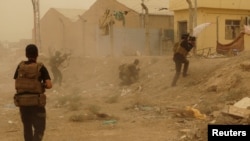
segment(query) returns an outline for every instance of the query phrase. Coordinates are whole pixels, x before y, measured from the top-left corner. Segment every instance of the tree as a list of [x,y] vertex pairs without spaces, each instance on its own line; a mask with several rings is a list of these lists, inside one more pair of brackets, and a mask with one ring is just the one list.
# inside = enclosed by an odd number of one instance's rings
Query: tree
[[39,0],[31,0],[32,2],[33,7],[34,21],[34,30],[35,44],[40,48],[41,48],[41,44],[40,33],[40,13],[39,4]]

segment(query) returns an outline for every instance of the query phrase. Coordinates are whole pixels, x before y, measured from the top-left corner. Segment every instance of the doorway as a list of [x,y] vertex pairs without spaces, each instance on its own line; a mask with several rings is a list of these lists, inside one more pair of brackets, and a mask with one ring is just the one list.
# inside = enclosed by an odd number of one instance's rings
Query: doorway
[[179,21],[178,24],[178,32],[179,30],[178,34],[179,33],[177,38],[179,39],[177,40],[181,40],[181,35],[185,33],[189,33],[187,31],[187,21]]

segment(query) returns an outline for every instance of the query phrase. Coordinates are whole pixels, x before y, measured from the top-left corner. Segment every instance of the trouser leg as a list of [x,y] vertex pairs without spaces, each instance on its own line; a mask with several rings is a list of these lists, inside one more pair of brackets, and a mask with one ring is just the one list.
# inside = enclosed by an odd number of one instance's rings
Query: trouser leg
[[176,73],[173,79],[171,86],[176,86],[177,80],[179,79],[180,73]]
[[43,136],[44,134],[46,123],[46,114],[44,113],[37,113],[35,117],[33,125],[34,127],[34,136],[33,141],[42,141]]
[[24,137],[25,141],[33,141],[33,137],[32,124],[30,123],[31,122],[26,119],[24,119],[23,122],[23,127]]
[[[20,107],[21,119],[23,124],[24,130],[24,137],[25,141],[42,141],[42,138],[44,134],[46,122],[46,114],[45,107],[29,106],[31,107],[27,106],[29,107]],[[34,133],[33,131],[34,128]]]
[[23,128],[24,140],[27,141],[32,141],[33,139],[32,123],[31,116],[29,116],[29,114],[27,112],[23,111],[20,110],[21,118],[23,124]]
[[171,86],[176,86],[176,84],[178,80],[181,73],[181,71],[182,63],[181,63],[177,61],[175,61],[175,67],[176,71],[175,75],[171,84]]
[[186,77],[187,75],[187,73],[189,65],[189,61],[187,60],[185,60],[184,64],[183,73],[183,77]]

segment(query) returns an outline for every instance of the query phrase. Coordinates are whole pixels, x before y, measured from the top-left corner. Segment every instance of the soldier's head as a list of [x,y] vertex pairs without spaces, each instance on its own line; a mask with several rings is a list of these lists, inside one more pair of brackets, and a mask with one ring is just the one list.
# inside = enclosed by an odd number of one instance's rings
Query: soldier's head
[[193,41],[192,42],[196,41],[196,37],[192,36],[190,36],[189,39],[189,41]]
[[187,40],[189,37],[189,33],[185,33],[181,35],[181,39],[183,40]]
[[36,45],[34,44],[30,44],[26,46],[26,57],[29,59],[36,59],[38,56],[38,49]]
[[138,65],[139,64],[139,60],[137,59],[135,59],[134,62],[135,65]]

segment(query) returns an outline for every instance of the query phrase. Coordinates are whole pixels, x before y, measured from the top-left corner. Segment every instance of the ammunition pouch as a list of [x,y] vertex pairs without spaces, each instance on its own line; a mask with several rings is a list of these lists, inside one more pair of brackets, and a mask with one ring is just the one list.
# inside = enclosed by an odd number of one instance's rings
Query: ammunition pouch
[[182,47],[178,47],[178,50],[177,48],[176,53],[178,53],[184,56],[185,58],[188,54],[188,51]]
[[15,94],[14,97],[14,103],[17,107],[24,106],[45,106],[46,104],[46,95],[44,94]]

